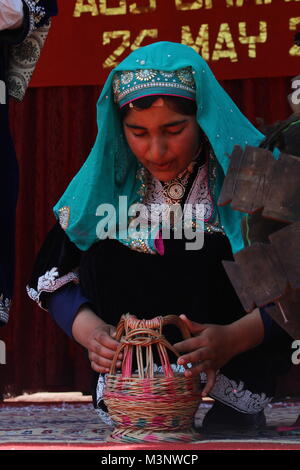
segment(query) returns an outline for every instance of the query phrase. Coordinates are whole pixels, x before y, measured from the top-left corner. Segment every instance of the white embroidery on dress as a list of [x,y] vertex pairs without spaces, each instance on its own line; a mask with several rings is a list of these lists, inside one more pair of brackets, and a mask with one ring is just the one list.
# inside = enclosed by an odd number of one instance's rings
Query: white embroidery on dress
[[58,267],[53,267],[51,270],[47,271],[44,275],[39,277],[38,282],[37,290],[36,290],[28,285],[26,287],[27,293],[30,298],[39,304],[40,307],[43,308],[40,301],[40,296],[42,292],[53,292],[66,284],[70,282],[79,283],[79,277],[77,273],[72,271],[63,276],[59,277]]
[[4,298],[4,296],[2,293],[0,296],[0,321],[4,323],[8,323],[9,316],[9,312],[11,305],[11,299],[7,298]]
[[38,282],[38,293],[42,290],[53,290],[53,286],[55,285],[56,279],[59,275],[58,270],[58,268],[54,267],[51,270],[46,272],[43,276],[39,277]]
[[209,221],[213,215],[214,209],[213,201],[209,190],[208,179],[208,168],[207,163],[198,169],[198,172],[186,201],[185,206],[184,213],[187,214],[191,207],[192,209],[192,218],[195,219],[197,218],[196,209],[197,205],[202,205],[203,209],[203,221]]
[[112,428],[116,427],[115,426],[113,422],[109,416],[107,412],[103,411],[101,408],[95,408],[95,410],[100,419],[107,425]]
[[65,230],[68,228],[70,216],[70,207],[66,206],[65,206],[59,209],[59,222],[63,230]]
[[46,272],[43,276],[39,277],[38,282],[38,291],[39,295],[42,291],[48,292],[52,292],[58,289],[64,285],[71,281],[78,283],[79,279],[78,274],[74,272],[70,272],[62,277],[59,277],[58,268],[54,267],[51,270]]
[[222,374],[218,374],[216,378],[216,382],[209,394],[211,397],[241,412],[249,414],[256,414],[265,408],[273,397],[267,397],[265,393],[257,394],[250,391],[244,388],[244,383],[241,381],[238,383],[228,378]]
[[[203,209],[201,212],[201,220],[206,221],[210,220],[213,214],[214,208],[212,198],[209,191],[208,178],[208,168],[206,163],[199,168],[191,189],[184,205],[184,214],[191,219],[195,219],[199,218],[199,211],[197,212],[197,206],[202,205]],[[163,220],[168,220],[170,211],[172,207],[169,203],[165,196],[163,186],[158,179],[149,174],[147,181],[147,191],[143,201],[143,203],[151,216],[152,222],[159,224],[161,216]],[[142,213],[138,219],[147,221],[147,214]]]
[[114,427],[114,423],[107,412],[100,408],[101,404],[102,401],[103,403],[103,396],[104,392],[106,375],[102,376],[100,373],[99,378],[97,384],[96,392],[96,396],[97,408],[95,408],[96,413],[97,413],[102,420],[109,426]]
[[37,6],[38,0],[24,0],[28,8],[29,12],[29,21],[30,25],[29,30],[29,34],[32,33],[32,32],[46,15],[46,12],[45,7],[38,5]]
[[28,296],[33,300],[37,302],[38,302],[39,298],[39,294],[38,293],[35,289],[31,288],[27,285],[26,288]]

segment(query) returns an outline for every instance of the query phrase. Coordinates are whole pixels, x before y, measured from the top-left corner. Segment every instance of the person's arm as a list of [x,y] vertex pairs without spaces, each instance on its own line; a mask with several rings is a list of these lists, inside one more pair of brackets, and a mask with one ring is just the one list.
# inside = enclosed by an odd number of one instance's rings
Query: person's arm
[[45,26],[48,25],[52,17],[53,16],[57,15],[57,0],[0,0],[0,46],[9,46],[20,45],[33,31]]
[[[58,325],[66,334],[88,350],[89,358],[91,362],[91,367],[97,372],[103,373],[108,372],[115,352],[120,343],[113,339],[115,328],[111,325],[107,324],[94,313],[92,303],[82,293],[79,285],[71,284],[67,284],[55,292],[48,294],[48,309],[52,317]],[[117,362],[117,367],[121,366],[121,362]]]
[[89,299],[83,295],[79,284],[69,283],[48,295],[47,304],[50,315],[60,328],[73,340],[72,331],[72,326],[77,313],[82,306],[90,303]]
[[29,31],[30,18],[29,11],[28,7],[23,1],[19,0],[14,1],[12,6],[8,8],[9,0],[0,0],[0,47],[19,45],[26,37]]
[[261,314],[257,307],[253,312],[247,314],[240,319],[232,323],[229,327],[231,331],[231,335],[234,345],[233,349],[234,355],[236,355],[246,351],[252,349],[262,343],[264,339],[265,334],[264,323],[262,319]]
[[64,286],[71,284],[79,285],[79,276],[77,270],[80,263],[82,252],[75,244],[71,242],[58,222],[57,222],[48,233],[36,257],[33,268],[32,274],[27,286],[27,293],[31,299],[38,303],[39,306],[45,310],[48,310],[48,302],[52,293],[57,292]]
[[[90,360],[92,369],[100,373],[108,373],[114,356],[116,351],[119,346],[119,342],[114,339],[115,331],[115,327],[106,323],[96,315],[88,304],[84,304],[79,309],[72,325],[72,335],[76,341],[88,350]],[[121,368],[121,362],[122,356],[120,353],[117,363],[117,368]]]
[[17,29],[22,25],[24,18],[24,13],[23,4],[22,0],[0,0],[0,31],[6,30]]
[[107,324],[97,316],[90,301],[83,294],[80,289],[79,278],[76,267],[79,266],[82,253],[69,239],[58,222],[47,235],[47,236],[36,258],[32,275],[27,287],[27,291],[30,298],[35,301],[45,310],[49,311],[56,322],[67,334],[88,350],[92,368],[98,372],[108,372],[114,353],[119,344],[113,337],[115,330],[113,326]]
[[[173,345],[179,353],[185,353],[177,359],[178,364],[186,367],[185,373],[187,377],[199,375],[201,372],[205,372],[207,376],[207,382],[202,392],[203,397],[207,395],[214,385],[217,371],[228,362],[232,357],[257,346],[264,341],[264,324],[259,309],[255,309],[253,312],[230,324],[226,325],[202,324],[190,321],[185,315],[179,316],[187,325],[193,337]],[[188,364],[192,364],[191,368],[187,367]]]
[[181,315],[182,320],[186,323],[193,337],[183,341],[174,345],[178,352],[185,353],[178,360],[178,364],[185,365],[192,362],[193,367],[186,372],[186,375],[196,375],[208,369],[218,370],[229,361],[232,357],[257,346],[263,342],[264,336],[264,324],[258,308],[240,319],[228,325],[200,324],[189,320],[185,315]]

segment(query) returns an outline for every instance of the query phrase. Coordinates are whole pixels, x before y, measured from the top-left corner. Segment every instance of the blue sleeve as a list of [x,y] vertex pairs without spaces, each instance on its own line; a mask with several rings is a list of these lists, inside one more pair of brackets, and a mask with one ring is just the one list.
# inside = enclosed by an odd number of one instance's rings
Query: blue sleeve
[[261,308],[259,308],[261,316],[264,326],[264,342],[268,341],[270,339],[273,320],[268,314],[262,306]]
[[73,338],[72,333],[72,327],[74,320],[79,308],[85,303],[89,303],[89,299],[88,299],[82,294],[80,286],[77,284],[69,283],[50,295],[48,301],[48,310],[55,321],[70,338]]

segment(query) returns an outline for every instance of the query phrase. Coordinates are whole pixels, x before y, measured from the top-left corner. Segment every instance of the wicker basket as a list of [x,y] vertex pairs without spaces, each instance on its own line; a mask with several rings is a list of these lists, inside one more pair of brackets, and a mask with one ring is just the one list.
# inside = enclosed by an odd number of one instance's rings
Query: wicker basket
[[[171,350],[178,358],[178,353],[168,342],[162,333],[163,326],[171,324],[176,325],[180,329],[184,339],[189,338],[190,334],[186,326],[179,317],[172,315],[164,317],[157,317],[151,320],[139,320],[134,316],[127,314],[122,317],[117,328],[116,339],[121,343],[115,354],[110,371],[106,378],[104,398],[109,413],[116,426],[109,440],[127,442],[192,441],[200,438],[192,429],[194,416],[201,400],[200,384],[198,379],[193,377],[188,378],[182,373],[174,373],[169,360],[167,349]],[[153,348],[156,344],[163,372],[154,374]],[[116,363],[121,352],[123,353],[122,369],[120,373],[116,373]],[[134,352],[136,356],[137,368],[137,373],[131,372]]]

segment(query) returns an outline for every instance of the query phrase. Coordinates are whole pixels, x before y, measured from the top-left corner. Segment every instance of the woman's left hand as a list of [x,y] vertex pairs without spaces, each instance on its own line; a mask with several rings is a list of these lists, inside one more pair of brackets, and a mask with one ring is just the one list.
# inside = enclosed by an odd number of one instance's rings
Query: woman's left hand
[[215,382],[216,371],[224,365],[236,354],[234,333],[231,328],[231,325],[199,324],[188,319],[185,315],[179,316],[187,325],[193,337],[175,344],[174,347],[179,353],[185,353],[177,361],[179,365],[186,365],[190,362],[193,366],[185,371],[186,377],[199,375],[201,371],[207,373],[207,383],[203,390],[202,395],[205,396],[213,386]]
[[185,365],[192,362],[192,368],[186,370],[184,374],[188,377],[197,375],[201,372],[205,371],[207,375],[207,383],[202,393],[203,397],[213,386],[215,381],[216,371],[229,362],[231,358],[238,354],[242,353],[259,345],[264,340],[264,326],[259,309],[257,308],[250,313],[246,314],[239,319],[232,323],[227,325],[201,324],[190,321],[184,314],[179,317],[186,323],[193,337],[173,345],[177,351],[183,353],[188,353],[181,356],[177,361],[179,365]]

